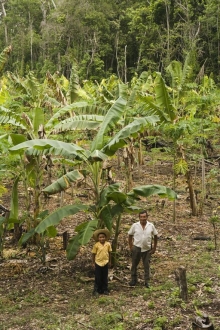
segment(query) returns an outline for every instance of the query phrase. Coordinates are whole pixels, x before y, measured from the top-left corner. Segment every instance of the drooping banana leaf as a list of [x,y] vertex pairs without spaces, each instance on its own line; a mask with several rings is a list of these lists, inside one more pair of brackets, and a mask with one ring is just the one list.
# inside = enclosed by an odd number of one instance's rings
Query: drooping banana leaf
[[55,113],[47,123],[45,126],[46,128],[50,127],[53,123],[67,113],[76,110],[74,109],[79,109],[87,107],[94,107],[94,102],[88,102],[82,101],[80,102],[75,102],[60,109]]
[[10,152],[14,154],[19,153],[23,153],[24,150],[33,148],[39,151],[49,150],[52,153],[71,157],[85,160],[88,157],[85,155],[90,154],[90,153],[84,149],[77,145],[72,143],[67,143],[60,141],[53,140],[47,139],[32,139],[34,140],[27,141],[19,144],[9,149]]
[[54,126],[52,130],[52,134],[57,134],[61,132],[77,130],[95,130],[100,126],[102,122],[104,117],[103,116],[93,115],[81,115],[79,116],[75,116],[62,121],[62,122]]
[[45,192],[50,195],[63,191],[64,191],[70,187],[71,182],[75,182],[79,180],[84,178],[84,177],[78,170],[74,170],[74,171],[69,172],[64,175],[56,181],[54,182],[43,190],[43,192]]
[[100,195],[100,199],[99,202],[98,207],[101,208],[105,205],[107,204],[108,200],[108,195],[113,192],[117,192],[119,189],[120,185],[119,183],[116,183],[112,184],[108,186],[103,189]]
[[18,127],[22,129],[26,129],[26,127],[19,118],[15,116],[15,117],[8,115],[0,115],[0,124],[10,124],[10,125]]
[[171,200],[173,200],[177,198],[177,195],[175,191],[171,189],[161,185],[146,185],[142,186],[133,188],[131,192],[128,193],[134,196],[133,197],[137,196],[136,195],[144,197],[148,197],[152,195],[158,195],[162,197],[165,197]]
[[79,205],[68,205],[58,209],[54,212],[50,214],[35,228],[35,232],[39,234],[43,233],[48,227],[58,225],[63,218],[69,216],[69,215],[73,215],[81,211],[85,211],[89,208],[87,207],[89,206],[81,204]]
[[35,235],[35,230],[33,227],[31,230],[26,233],[23,234],[19,240],[19,245],[23,245],[25,243],[32,237]]
[[84,227],[82,231],[81,229],[79,232],[80,236],[79,239],[79,243],[82,245],[86,245],[90,240],[93,234],[93,233],[97,227],[98,221],[99,220],[92,220],[87,222],[86,222]]
[[117,204],[122,204],[126,201],[127,197],[127,194],[119,191],[114,191],[116,192],[109,193],[107,196],[107,200],[110,200],[108,201],[112,200]]
[[86,222],[82,229],[77,234],[77,235],[70,239],[67,248],[67,259],[69,260],[73,260],[76,256],[79,250],[80,246],[88,243],[93,234],[93,233],[97,226],[98,220],[91,220],[93,221]]
[[108,205],[105,205],[103,209],[101,210],[99,218],[100,217],[102,219],[105,225],[110,232],[112,229],[113,219],[111,207],[108,203]]
[[76,256],[78,252],[81,245],[80,241],[79,243],[80,235],[79,233],[70,239],[69,240],[66,252],[67,254],[67,259],[69,260],[73,260]]
[[159,120],[158,116],[147,116],[149,117],[145,117],[136,119],[131,123],[120,130],[113,138],[110,142],[103,147],[101,151],[109,156],[111,156],[120,148],[127,144],[126,139],[132,137],[136,137],[138,133],[146,129],[149,124],[154,124]]
[[92,162],[103,161],[107,159],[108,157],[107,155],[98,150],[94,150],[90,155],[88,158],[89,161]]
[[20,134],[12,134],[14,133],[10,134],[10,138],[11,138],[13,144],[16,145],[21,143],[27,141],[26,137],[24,135]]

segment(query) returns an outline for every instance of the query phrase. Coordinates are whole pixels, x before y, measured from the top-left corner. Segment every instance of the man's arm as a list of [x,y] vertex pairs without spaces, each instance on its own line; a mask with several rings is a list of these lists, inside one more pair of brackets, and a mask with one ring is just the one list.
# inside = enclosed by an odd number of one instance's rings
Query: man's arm
[[157,235],[154,235],[154,243],[152,248],[150,252],[152,254],[156,253],[154,252],[156,251],[158,238]]
[[129,235],[128,238],[128,242],[130,250],[132,250],[133,244],[133,235]]

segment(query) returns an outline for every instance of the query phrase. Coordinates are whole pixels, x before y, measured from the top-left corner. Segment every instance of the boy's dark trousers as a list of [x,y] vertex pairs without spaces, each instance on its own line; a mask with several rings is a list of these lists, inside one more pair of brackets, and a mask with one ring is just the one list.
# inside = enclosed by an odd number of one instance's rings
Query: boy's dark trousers
[[108,263],[104,266],[100,266],[95,263],[95,280],[94,291],[96,291],[99,293],[103,293],[104,291],[108,291]]

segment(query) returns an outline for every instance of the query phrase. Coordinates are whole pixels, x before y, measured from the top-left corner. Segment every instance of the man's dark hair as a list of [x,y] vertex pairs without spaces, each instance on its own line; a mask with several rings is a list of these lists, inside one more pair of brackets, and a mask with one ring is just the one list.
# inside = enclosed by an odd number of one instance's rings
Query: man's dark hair
[[141,214],[145,214],[145,212],[147,216],[148,214],[149,213],[145,210],[143,210],[139,212],[139,218]]

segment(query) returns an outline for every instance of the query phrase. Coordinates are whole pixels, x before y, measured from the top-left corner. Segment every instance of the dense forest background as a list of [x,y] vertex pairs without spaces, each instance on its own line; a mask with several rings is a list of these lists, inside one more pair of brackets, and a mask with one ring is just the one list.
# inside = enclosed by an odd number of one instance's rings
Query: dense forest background
[[5,70],[15,72],[22,77],[32,70],[38,78],[43,78],[48,70],[53,74],[57,71],[69,78],[73,62],[77,63],[79,67],[79,76],[81,80],[89,79],[98,80],[108,77],[114,73],[125,83],[135,74],[139,74],[143,71],[158,71],[163,73],[171,61],[175,60],[183,62],[187,54],[191,52],[191,64],[196,75],[201,68],[208,75],[213,74],[217,83],[219,79],[220,59],[220,5],[218,0],[116,0],[103,1],[96,0],[1,0],[0,33],[0,50],[11,45],[13,50]]

